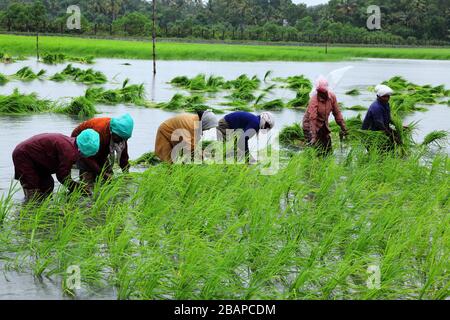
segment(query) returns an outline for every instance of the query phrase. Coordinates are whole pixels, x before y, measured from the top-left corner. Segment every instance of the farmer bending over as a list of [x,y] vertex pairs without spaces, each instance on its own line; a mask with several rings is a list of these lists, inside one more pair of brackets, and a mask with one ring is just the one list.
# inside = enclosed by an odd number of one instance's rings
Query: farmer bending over
[[100,138],[98,133],[93,130],[85,130],[76,138],[68,137],[61,134],[43,134],[35,136],[23,142],[16,147],[12,156],[15,169],[15,179],[20,181],[24,191],[26,201],[39,198],[43,198],[51,195],[54,189],[54,181],[51,174],[56,174],[58,181],[69,188],[69,192],[73,192],[80,184],[72,180],[71,175],[72,166],[81,158],[86,158],[94,155],[98,152],[100,144]]
[[81,159],[78,163],[78,167],[80,171],[80,176],[83,181],[89,184],[93,184],[98,177],[104,172],[104,177],[107,179],[111,177],[113,173],[113,168],[116,157],[120,166],[124,172],[128,172],[129,168],[129,163],[128,146],[127,142],[132,136],[134,125],[134,121],[130,115],[126,114],[121,117],[115,118],[95,118],[87,121],[79,125],[72,133],[72,137],[77,137],[83,130],[92,129],[99,133],[100,137],[100,148],[98,153],[90,159]]
[[392,122],[390,105],[389,103],[390,99],[394,92],[391,88],[385,85],[378,85],[375,89],[377,95],[377,99],[370,107],[364,120],[362,128],[364,130],[377,131],[381,131],[385,133],[390,139],[390,149],[394,144],[399,142],[399,138],[397,136],[395,132],[390,126]]
[[183,142],[183,150],[190,150],[192,156],[194,154],[195,148],[201,137],[203,132],[217,127],[217,119],[212,111],[205,111],[194,114],[181,114],[169,119],[161,124],[157,132],[155,147],[155,153],[159,158],[161,160],[168,163],[174,163],[179,155],[174,148]]
[[329,125],[329,117],[332,112],[337,123],[341,128],[341,136],[346,136],[348,131],[337,101],[336,95],[329,89],[329,85],[327,79],[322,78],[317,81],[315,90],[311,98],[305,115],[303,121],[303,129],[306,140],[310,145],[318,147],[324,154],[328,154],[332,152],[332,148],[331,131]]
[[265,112],[258,116],[248,112],[239,111],[227,115],[222,119],[219,122],[217,129],[218,141],[228,141],[236,133],[240,131],[241,135],[238,141],[238,148],[241,153],[244,152],[244,153],[248,162],[250,156],[249,147],[248,143],[251,138],[256,135],[262,130],[270,130],[274,128],[275,124],[274,116],[270,112]]

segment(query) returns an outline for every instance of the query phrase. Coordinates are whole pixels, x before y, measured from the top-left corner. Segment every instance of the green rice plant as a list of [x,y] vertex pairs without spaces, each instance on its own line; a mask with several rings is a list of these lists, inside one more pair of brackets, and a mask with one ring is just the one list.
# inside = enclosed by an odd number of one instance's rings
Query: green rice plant
[[279,135],[279,139],[281,146],[289,148],[298,148],[306,146],[306,142],[304,134],[303,129],[300,124],[297,123],[291,126],[287,126],[283,128]]
[[14,61],[13,57],[8,54],[0,52],[0,60],[2,63],[9,64],[14,62]]
[[92,69],[83,70],[79,68],[74,67],[70,63],[61,73],[57,73],[50,78],[50,80],[56,81],[60,82],[69,79],[74,80],[72,81],[83,83],[88,85],[99,84],[103,84],[107,82],[107,77],[101,72],[95,71]]
[[310,90],[305,89],[299,90],[297,94],[296,98],[288,102],[287,106],[288,108],[299,109],[306,109],[309,103],[310,97]]
[[71,115],[77,116],[81,118],[91,118],[95,116],[95,115],[99,113],[96,109],[94,103],[89,99],[85,97],[79,97],[73,99],[67,106],[56,109],[56,112]]
[[255,108],[257,109],[264,110],[281,110],[285,107],[285,103],[280,99],[277,99],[270,101],[262,103],[263,104],[255,104]]
[[448,144],[449,133],[450,132],[442,130],[438,130],[440,131],[434,131],[430,133],[425,137],[423,142],[422,145],[424,146],[428,146],[433,144],[439,146],[437,147],[442,147]]
[[52,101],[39,99],[37,93],[27,94],[21,94],[17,88],[11,95],[0,95],[0,114],[21,114],[36,113],[47,112],[51,110],[53,105]]
[[46,72],[45,70],[40,70],[37,74],[33,72],[33,70],[29,67],[23,67],[23,68],[16,72],[12,77],[19,80],[26,81],[31,81],[37,79],[42,79]]
[[142,166],[153,166],[157,165],[161,163],[161,160],[152,152],[148,152],[139,157],[138,159],[130,161],[130,164],[133,166],[141,165]]
[[4,85],[8,82],[9,82],[8,76],[7,78],[5,75],[4,75],[0,73],[0,85]]
[[259,88],[261,84],[261,80],[256,77],[258,76],[254,76],[250,79],[246,74],[242,74],[238,78],[234,80],[228,81],[224,84],[224,88],[227,89],[234,89],[235,91],[246,92],[252,92],[258,89],[260,89]]
[[206,92],[217,92],[223,86],[225,82],[222,77],[216,77],[212,75],[207,78],[205,74],[200,74],[189,80],[189,77],[183,76],[177,77],[171,80],[171,84],[185,89],[193,91]]
[[139,85],[128,85],[128,79],[123,82],[122,88],[118,89],[105,90],[104,88],[94,87],[87,89],[85,95],[86,98],[94,102],[109,105],[116,105],[122,103],[129,104],[133,104],[141,106],[147,106],[148,104],[145,100],[145,89],[143,84]]
[[288,88],[297,91],[306,91],[310,92],[313,88],[313,86],[312,82],[303,75],[298,75],[300,76],[293,76],[286,78],[278,78],[274,79],[274,81],[287,83],[286,84],[286,88]]
[[271,70],[270,70],[265,73],[264,80],[262,80],[266,83],[273,73],[273,71]]
[[58,64],[63,63],[67,61],[82,63],[87,64],[93,64],[94,62],[94,58],[93,56],[81,57],[72,57],[62,53],[44,53],[41,58],[42,61],[47,64]]
[[[263,176],[257,166],[229,165],[158,165],[145,172],[119,175],[107,183],[97,183],[92,198],[86,198],[79,192],[69,195],[61,190],[43,203],[8,211],[0,236],[1,247],[13,254],[12,267],[23,267],[34,275],[65,281],[68,266],[78,265],[83,272],[82,287],[94,292],[101,289],[116,293],[118,299],[254,299],[258,300],[275,299],[390,299],[444,299],[448,297],[448,259],[450,240],[447,215],[448,209],[448,155],[432,155],[428,165],[424,165],[425,156],[419,150],[402,159],[390,154],[367,153],[362,147],[354,147],[348,156],[319,158],[309,149],[290,158],[274,176]],[[382,275],[381,288],[376,290],[367,287],[367,270],[373,266],[379,267]]]
[[365,107],[360,105],[354,105],[356,106],[348,107],[343,107],[340,109],[344,110],[359,111],[366,111],[368,108]]
[[169,102],[165,103],[160,103],[156,105],[157,108],[161,108],[161,109],[174,111],[179,110],[186,110],[195,106],[199,105],[203,105],[204,101],[205,103],[205,98],[201,96],[197,95],[191,96],[187,96],[180,94],[175,94]]
[[346,92],[345,94],[348,95],[353,96],[357,96],[361,94],[359,90],[357,89],[353,89],[351,90]]

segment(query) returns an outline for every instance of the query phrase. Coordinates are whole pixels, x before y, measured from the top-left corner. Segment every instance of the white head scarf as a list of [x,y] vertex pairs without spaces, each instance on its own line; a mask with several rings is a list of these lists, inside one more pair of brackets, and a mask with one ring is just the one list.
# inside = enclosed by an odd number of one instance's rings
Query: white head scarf
[[263,129],[266,127],[266,124],[269,124],[271,130],[275,125],[275,120],[273,114],[269,112],[263,112],[260,117],[261,119],[260,124],[260,128]]
[[218,122],[217,118],[213,112],[209,110],[208,110],[204,112],[201,120],[202,130],[202,131],[206,131],[216,127],[218,126]]
[[375,91],[378,97],[382,97],[387,95],[391,96],[394,92],[391,88],[385,85],[381,85],[381,84],[375,87]]

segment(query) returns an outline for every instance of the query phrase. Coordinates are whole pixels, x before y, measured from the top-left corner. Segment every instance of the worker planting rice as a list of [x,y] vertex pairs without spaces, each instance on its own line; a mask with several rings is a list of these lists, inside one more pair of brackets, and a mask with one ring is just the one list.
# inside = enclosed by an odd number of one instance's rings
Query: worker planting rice
[[87,121],[79,125],[72,133],[72,137],[78,137],[84,130],[89,129],[95,130],[100,135],[100,143],[99,152],[90,159],[80,159],[77,164],[80,171],[80,177],[85,182],[91,184],[103,173],[106,179],[111,177],[113,173],[113,168],[116,157],[121,168],[124,172],[128,172],[129,168],[128,141],[132,136],[134,126],[134,122],[131,115],[127,114],[117,118],[95,118]]
[[82,158],[88,158],[97,154],[100,146],[100,135],[91,128],[80,133],[76,138],[58,134],[47,133],[35,136],[23,142],[16,147],[12,156],[15,169],[15,179],[20,181],[25,194],[25,200],[41,199],[50,195],[54,189],[54,181],[51,174],[56,174],[58,181],[66,186],[72,192],[81,186],[80,183],[74,181],[71,177],[71,170],[73,165]]

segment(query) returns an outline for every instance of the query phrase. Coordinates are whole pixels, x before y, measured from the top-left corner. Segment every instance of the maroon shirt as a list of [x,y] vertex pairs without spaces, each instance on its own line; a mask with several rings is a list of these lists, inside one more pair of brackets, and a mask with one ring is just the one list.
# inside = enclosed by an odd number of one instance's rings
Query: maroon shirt
[[24,169],[29,167],[30,161],[36,170],[36,174],[55,174],[60,183],[64,183],[67,179],[71,177],[71,170],[73,165],[79,160],[81,156],[76,143],[76,139],[60,134],[48,134],[43,134],[37,135],[19,144],[13,152],[13,159],[15,160],[16,172],[16,180],[21,171],[21,165],[23,165]]

